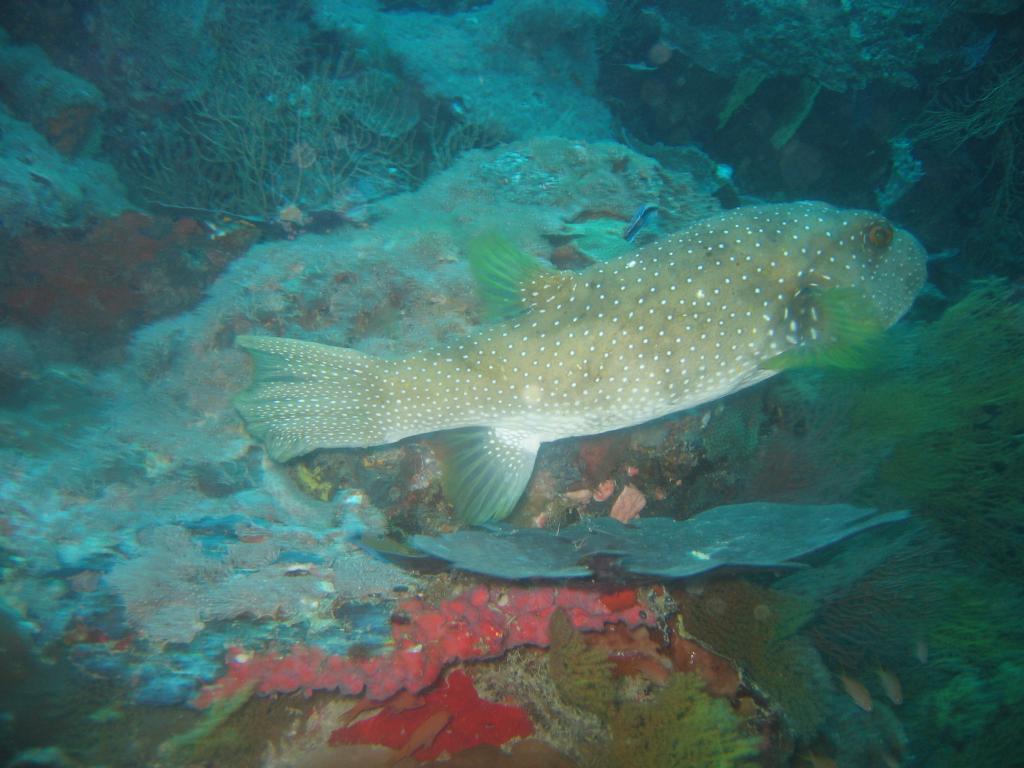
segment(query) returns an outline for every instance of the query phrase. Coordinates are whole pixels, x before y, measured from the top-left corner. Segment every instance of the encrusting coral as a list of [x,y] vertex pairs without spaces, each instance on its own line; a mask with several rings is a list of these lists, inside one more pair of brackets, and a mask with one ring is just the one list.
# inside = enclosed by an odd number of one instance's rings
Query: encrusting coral
[[416,693],[434,683],[446,667],[454,662],[496,658],[512,648],[527,645],[543,646],[549,643],[548,627],[551,615],[560,609],[578,629],[602,629],[606,623],[621,621],[633,627],[658,621],[654,610],[638,601],[612,611],[601,600],[601,594],[573,588],[490,588],[479,585],[435,606],[415,598],[401,603],[392,622],[392,652],[363,659],[328,653],[317,647],[295,645],[286,653],[252,653],[237,647],[230,649],[226,674],[202,690],[193,703],[204,708],[255,682],[257,694],[335,689],[350,694],[364,693],[371,699],[385,699],[403,689]]
[[443,684],[427,693],[407,708],[397,711],[384,710],[372,717],[336,730],[330,736],[329,744],[381,744],[400,750],[399,754],[416,757],[421,760],[433,759],[443,754],[451,755],[482,744],[499,746],[514,738],[524,738],[531,735],[533,727],[527,714],[517,706],[494,703],[480,698],[471,679],[464,671],[456,669],[449,673]]
[[668,674],[665,687],[655,686],[656,692],[644,702],[633,700],[616,686],[606,648],[599,644],[588,644],[562,611],[555,611],[550,620],[551,648],[548,659],[550,674],[563,701],[595,714],[605,722],[611,738],[585,751],[584,764],[596,768],[726,768],[745,764],[746,759],[758,755],[758,740],[741,734],[742,721],[732,710],[728,702],[706,693],[704,680],[695,672]]

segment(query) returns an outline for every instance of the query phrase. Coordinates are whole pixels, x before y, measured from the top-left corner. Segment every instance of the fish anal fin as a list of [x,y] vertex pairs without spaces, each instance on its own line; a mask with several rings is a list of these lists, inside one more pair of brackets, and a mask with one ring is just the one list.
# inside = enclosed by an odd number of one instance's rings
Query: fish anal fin
[[531,476],[539,445],[536,437],[527,432],[497,428],[474,428],[442,434],[436,440],[442,466],[442,485],[448,499],[452,504],[460,521],[470,524],[480,524],[504,519],[514,510]]

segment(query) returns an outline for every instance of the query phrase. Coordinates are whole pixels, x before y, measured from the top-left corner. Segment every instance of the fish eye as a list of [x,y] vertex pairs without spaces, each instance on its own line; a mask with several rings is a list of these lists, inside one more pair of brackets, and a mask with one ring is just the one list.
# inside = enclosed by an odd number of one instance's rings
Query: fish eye
[[894,232],[892,227],[887,221],[881,220],[871,221],[864,229],[863,234],[865,243],[869,246],[875,249],[882,249],[887,247],[891,244],[894,237]]

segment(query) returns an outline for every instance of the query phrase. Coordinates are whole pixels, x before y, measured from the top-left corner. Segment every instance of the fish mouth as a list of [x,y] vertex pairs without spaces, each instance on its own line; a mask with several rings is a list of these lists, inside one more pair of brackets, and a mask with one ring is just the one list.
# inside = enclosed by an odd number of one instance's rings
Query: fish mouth
[[[924,286],[927,276],[927,252],[914,236],[902,229],[893,228],[891,240],[886,246],[876,246],[879,252],[874,267],[866,277],[867,291],[879,311],[881,318],[887,326],[892,325],[908,311]],[[865,238],[877,236],[877,232],[866,231]]]

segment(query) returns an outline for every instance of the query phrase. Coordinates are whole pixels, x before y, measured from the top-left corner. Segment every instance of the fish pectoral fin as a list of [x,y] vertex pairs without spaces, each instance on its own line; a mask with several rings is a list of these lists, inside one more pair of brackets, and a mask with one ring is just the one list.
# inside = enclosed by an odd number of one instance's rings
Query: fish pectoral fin
[[440,436],[439,452],[442,465],[442,486],[460,521],[470,524],[482,524],[503,519],[510,514],[518,502],[531,476],[539,445],[535,436],[525,432],[495,428],[476,428],[456,431]]
[[790,302],[789,308],[793,326],[780,328],[780,335],[791,334],[799,338],[799,344],[762,363],[761,368],[776,371],[804,368],[830,367],[851,370],[862,370],[870,367],[875,361],[886,326],[873,312],[870,305],[861,292],[849,289],[832,288],[824,290],[804,291]]

